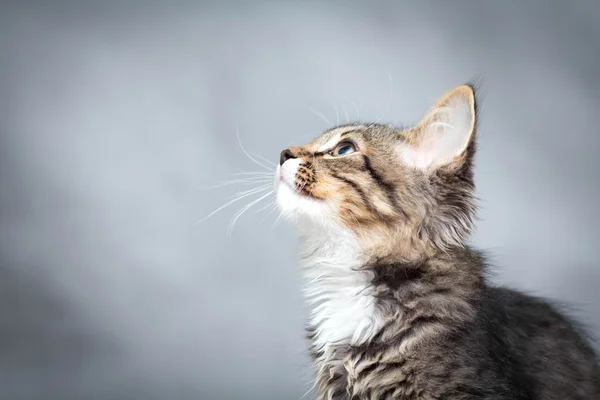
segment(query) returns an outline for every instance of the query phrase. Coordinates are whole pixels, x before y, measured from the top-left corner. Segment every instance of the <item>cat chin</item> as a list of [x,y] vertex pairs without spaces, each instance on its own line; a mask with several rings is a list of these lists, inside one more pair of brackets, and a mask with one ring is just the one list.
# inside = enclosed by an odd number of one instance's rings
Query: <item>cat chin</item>
[[323,217],[323,205],[311,198],[298,194],[285,182],[282,181],[277,183],[277,203],[284,216],[287,218],[296,219],[300,218],[305,219],[319,219]]
[[335,223],[335,212],[327,202],[320,200],[316,200],[306,196],[296,193],[286,182],[277,182],[276,186],[277,196],[277,203],[283,217],[295,223],[300,227],[304,229],[317,228],[322,229],[337,226]]
[[294,190],[290,183],[294,181],[297,166],[294,164],[295,160],[286,161],[286,168],[277,167],[274,177],[274,188],[276,192],[277,204],[282,213],[282,217],[296,224],[297,228],[303,233],[326,232],[337,232],[344,229],[338,223],[338,216],[337,212],[332,204],[326,200],[320,199],[315,199]]

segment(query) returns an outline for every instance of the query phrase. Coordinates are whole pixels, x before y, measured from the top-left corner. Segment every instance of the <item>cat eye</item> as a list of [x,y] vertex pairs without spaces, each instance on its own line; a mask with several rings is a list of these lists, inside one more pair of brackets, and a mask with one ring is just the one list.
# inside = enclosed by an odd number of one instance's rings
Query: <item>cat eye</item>
[[348,155],[353,153],[356,152],[356,148],[354,144],[350,142],[346,141],[341,143],[337,145],[335,149],[329,152],[329,155],[336,157]]

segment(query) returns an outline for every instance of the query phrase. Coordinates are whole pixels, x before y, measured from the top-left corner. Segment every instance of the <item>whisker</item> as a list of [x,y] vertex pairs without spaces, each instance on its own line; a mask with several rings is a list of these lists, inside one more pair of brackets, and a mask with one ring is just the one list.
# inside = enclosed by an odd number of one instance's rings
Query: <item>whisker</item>
[[300,194],[304,188],[308,183],[309,182],[305,181],[302,186],[300,186],[294,185],[294,191],[296,191],[296,193]]
[[237,212],[232,219],[227,230],[226,237],[231,237],[234,226],[237,221],[241,216],[241,215],[254,205],[273,193],[273,189],[267,193],[258,198],[259,199],[254,200]]
[[301,396],[299,400],[303,400],[307,395],[313,391],[313,389],[315,389],[318,383],[318,380],[316,379],[314,379],[314,382],[310,388]]
[[236,134],[239,146],[247,157],[252,161],[258,165],[270,171],[270,168],[269,168],[261,163],[259,162],[250,155],[243,146],[241,140],[239,133],[239,129],[240,128],[236,127]]
[[201,223],[225,208],[230,205],[246,197],[256,193],[259,193],[266,190],[268,186],[263,186],[244,192],[242,192],[242,194],[227,202],[223,205],[218,208],[205,217],[196,222],[194,225],[200,224]]
[[309,107],[312,113],[321,118],[327,123],[328,127],[333,126],[333,124],[321,113],[317,111],[311,107]]
[[336,105],[332,101],[332,104],[335,110],[336,116],[336,120],[338,126],[340,123],[340,121],[338,109]]
[[253,177],[251,178],[240,179],[236,179],[229,181],[225,181],[211,186],[200,188],[204,190],[217,188],[234,184],[239,184],[246,185],[260,183],[267,183],[272,180],[265,177]]
[[356,102],[353,100],[345,96],[343,98],[352,103],[355,109],[357,116],[357,121],[360,121],[360,113],[359,108]]
[[239,171],[239,172],[231,174],[234,175],[238,176],[242,175],[246,175],[265,176],[273,176],[273,172],[256,171],[254,172]]
[[390,84],[390,98],[387,106],[381,115],[375,122],[371,124],[371,126],[375,125],[381,121],[381,120],[390,108],[392,104],[393,100],[393,84],[392,77],[390,72],[388,72],[388,76]]
[[276,205],[276,200],[274,200],[270,202],[256,211],[256,213],[259,213],[264,210],[274,205]]
[[273,211],[277,210],[277,208],[276,201],[269,204],[273,207],[271,209],[259,223],[260,223],[264,222],[267,218],[267,217],[273,213]]
[[349,124],[350,122],[348,112],[346,106],[345,108],[345,104],[342,104],[343,109],[346,119],[346,124]]
[[235,197],[248,194],[248,193],[252,194],[255,192],[268,189],[271,185],[269,184],[264,184],[252,189],[247,190],[239,192],[238,192],[233,196]]
[[272,161],[271,161],[260,155],[255,153],[252,153],[252,155],[262,160],[268,164],[273,166],[274,167],[278,166]]
[[278,216],[270,229],[270,233],[273,230],[276,225],[283,215],[284,214],[281,210]]

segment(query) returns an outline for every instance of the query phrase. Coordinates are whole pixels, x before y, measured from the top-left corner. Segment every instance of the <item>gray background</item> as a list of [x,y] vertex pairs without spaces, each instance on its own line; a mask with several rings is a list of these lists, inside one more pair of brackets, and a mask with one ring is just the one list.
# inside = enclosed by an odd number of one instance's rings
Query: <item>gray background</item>
[[414,123],[440,94],[476,76],[482,77],[483,95],[477,177],[482,219],[473,243],[488,251],[496,268],[495,280],[570,303],[595,334],[600,334],[598,242],[599,149],[598,114],[600,107],[600,3],[564,1],[492,2],[284,2],[207,5],[200,3],[153,3],[19,2],[1,4],[0,8],[0,399],[299,399],[310,385],[310,371],[303,338],[303,309],[296,258],[298,244],[292,227],[282,222],[273,227],[276,212],[265,219],[251,210],[240,218],[230,240],[225,235],[229,220],[244,202],[202,223],[196,223],[241,188],[234,186],[209,190],[205,187],[232,178],[234,172],[261,170],[242,153],[236,139],[236,126],[247,148],[275,162],[283,147],[306,142],[328,126],[311,108],[335,123],[335,105],[342,120],[356,115],[354,100],[363,119],[400,123]]

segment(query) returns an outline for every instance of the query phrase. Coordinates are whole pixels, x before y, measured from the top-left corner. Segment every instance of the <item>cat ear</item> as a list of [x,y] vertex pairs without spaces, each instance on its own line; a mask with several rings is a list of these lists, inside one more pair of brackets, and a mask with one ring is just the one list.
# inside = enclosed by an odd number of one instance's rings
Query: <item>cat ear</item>
[[475,93],[472,87],[468,85],[463,85],[452,90],[441,99],[416,126],[408,131],[400,150],[405,162],[417,168],[426,170],[433,169],[458,162],[462,159],[474,135],[476,123]]

